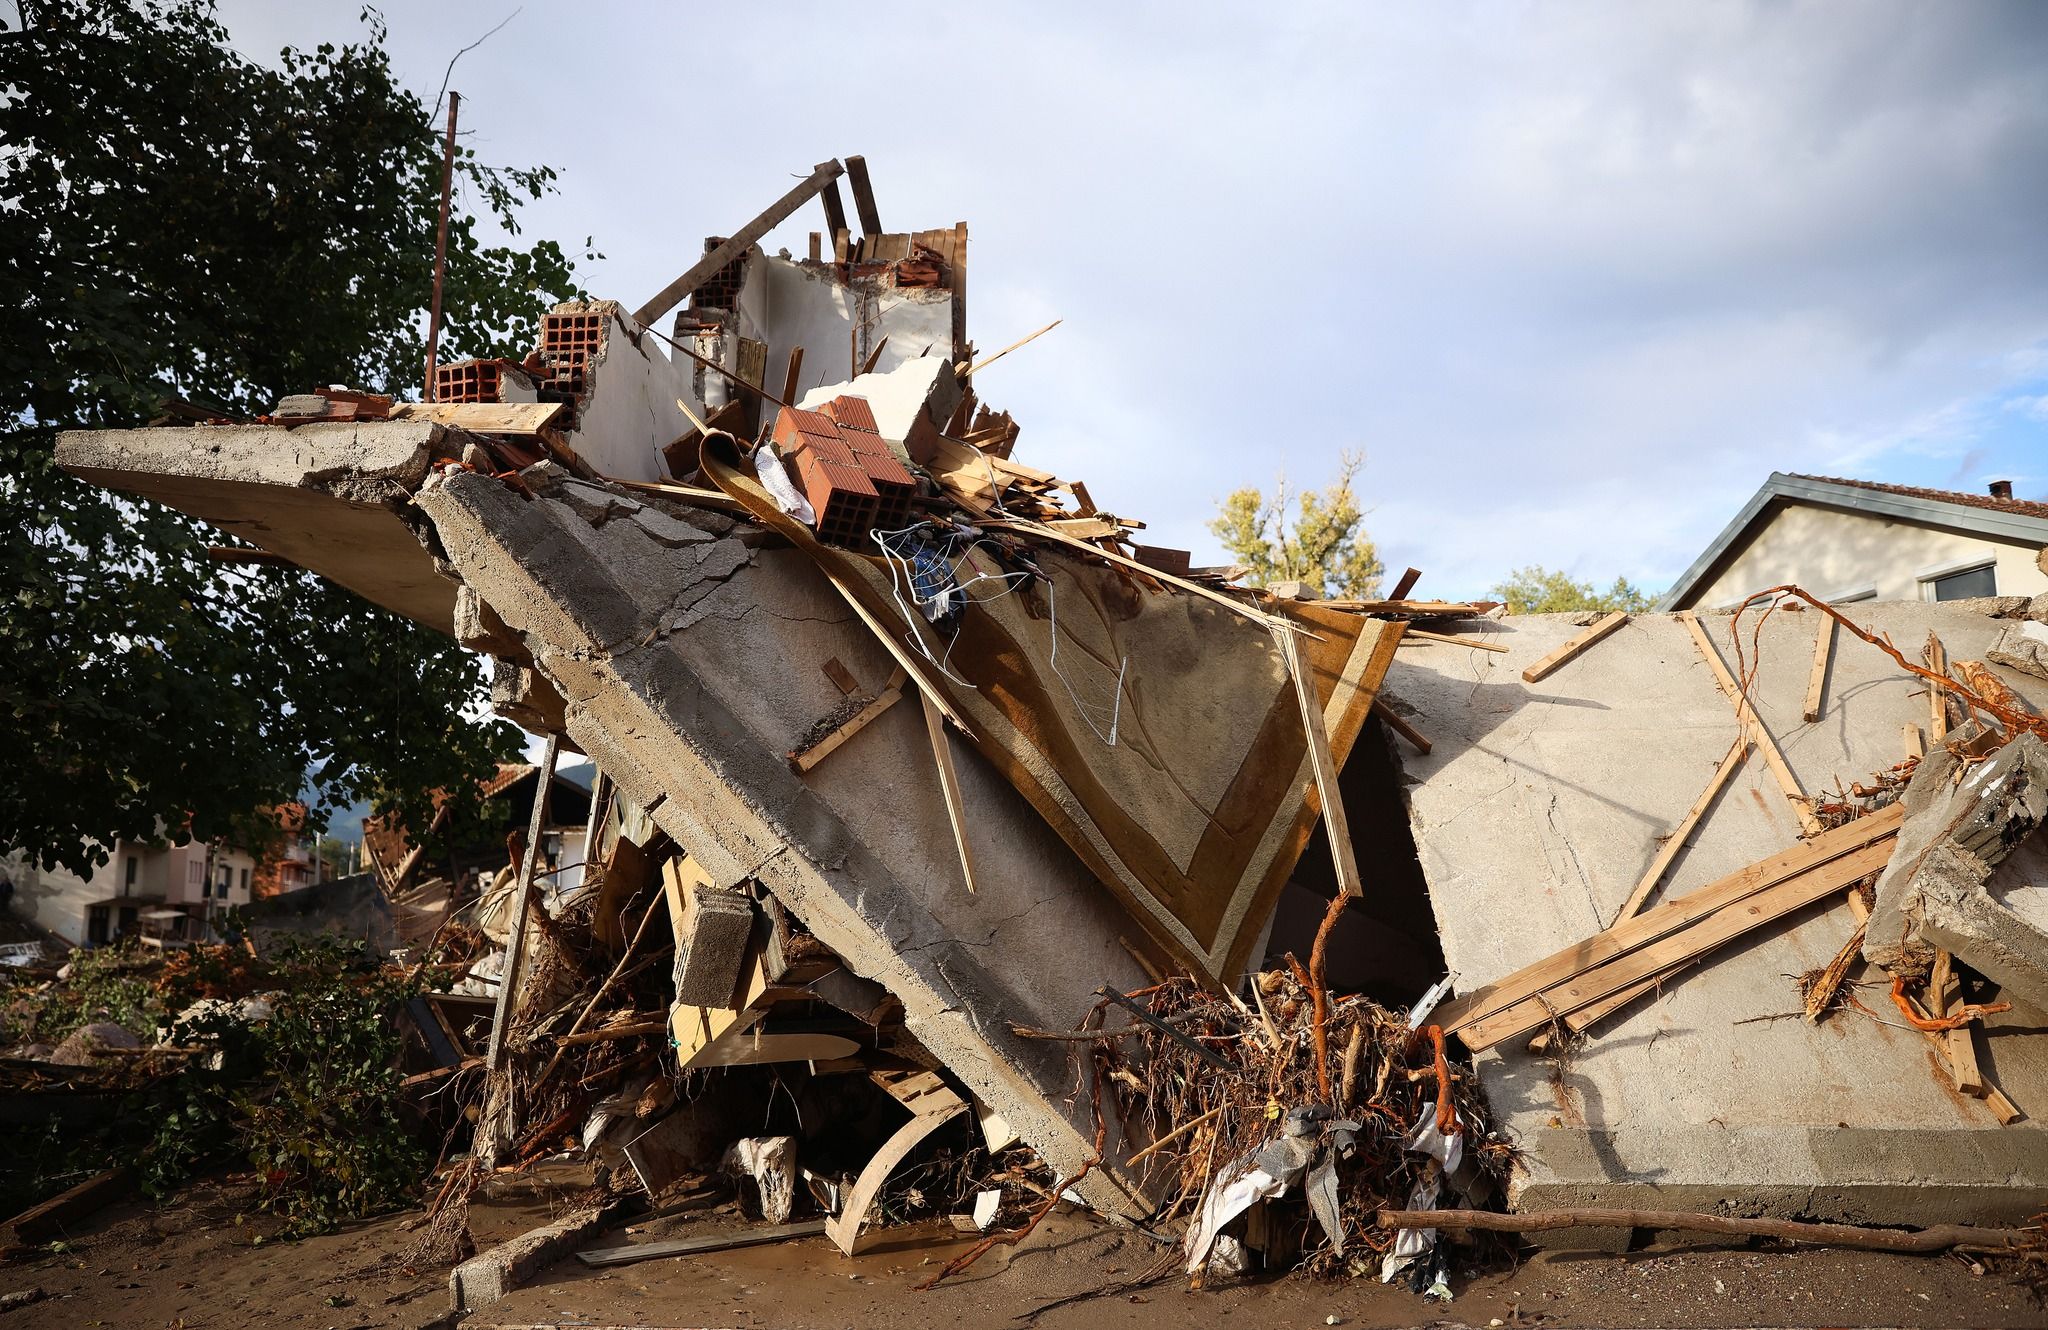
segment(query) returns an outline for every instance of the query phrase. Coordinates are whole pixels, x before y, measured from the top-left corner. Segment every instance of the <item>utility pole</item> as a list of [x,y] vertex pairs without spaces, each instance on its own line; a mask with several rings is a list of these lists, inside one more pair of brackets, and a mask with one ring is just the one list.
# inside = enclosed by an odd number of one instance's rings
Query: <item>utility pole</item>
[[452,189],[452,176],[456,142],[456,133],[459,93],[450,90],[444,155],[444,174],[431,298],[423,400],[429,402],[435,401],[434,384],[441,319],[446,249]]

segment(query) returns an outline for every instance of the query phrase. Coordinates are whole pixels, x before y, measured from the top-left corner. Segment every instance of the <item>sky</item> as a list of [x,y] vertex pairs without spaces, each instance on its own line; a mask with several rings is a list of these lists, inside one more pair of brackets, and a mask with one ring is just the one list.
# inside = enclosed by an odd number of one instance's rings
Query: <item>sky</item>
[[[1661,589],[1673,581],[1774,470],[1973,490],[2007,478],[2021,497],[2048,497],[2048,3],[1981,2],[1166,5],[812,5],[389,3],[382,5],[398,74],[431,101],[456,51],[512,17],[454,66],[465,142],[489,163],[557,167],[560,191],[525,212],[529,233],[599,248],[583,284],[634,307],[825,158],[865,154],[887,230],[970,224],[970,335],[986,353],[1058,317],[1062,326],[977,377],[980,394],[1022,422],[1017,458],[1086,484],[1101,507],[1148,521],[1147,542],[1191,548],[1198,564],[1226,561],[1205,523],[1232,488],[1326,483],[1346,449],[1365,454],[1356,484],[1383,561],[1424,570],[1417,595],[1472,597],[1529,563]],[[238,45],[253,57],[357,35],[360,0],[228,0],[220,11]],[[823,211],[811,206],[764,242],[801,254]]]

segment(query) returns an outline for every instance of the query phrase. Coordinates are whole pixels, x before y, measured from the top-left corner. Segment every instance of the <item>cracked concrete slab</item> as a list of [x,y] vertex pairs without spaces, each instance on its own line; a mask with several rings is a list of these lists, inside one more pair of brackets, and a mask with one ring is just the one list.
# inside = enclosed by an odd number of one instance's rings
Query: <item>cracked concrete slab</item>
[[[1982,1056],[1995,1081],[2030,1117],[2011,1129],[1933,1072],[1920,1034],[1848,1011],[1813,1027],[1800,1018],[1794,976],[1826,964],[1855,928],[1846,904],[1826,903],[1718,952],[1593,1029],[1587,1045],[1561,1070],[1515,1043],[1479,1057],[1479,1072],[1502,1128],[1528,1153],[1511,1195],[1519,1209],[1596,1205],[1696,1208],[1885,1223],[2020,1219],[2047,1204],[2048,1018],[2025,1002],[1991,1021]],[[1572,616],[1521,616],[1473,627],[1507,655],[1432,643],[1402,650],[1386,686],[1434,747],[1427,757],[1402,752],[1410,816],[1448,962],[1467,992],[1608,926],[1667,834],[1700,793],[1737,734],[1735,714],[1680,622],[1644,614],[1538,684],[1523,684],[1519,672],[1580,631]],[[1847,785],[1902,760],[1902,725],[1927,723],[1928,704],[1918,685],[1878,651],[1839,635],[1818,723],[1801,718],[1819,615],[1774,614],[1752,650],[1747,616],[1743,635],[1758,709],[1809,794]],[[1801,827],[1768,770],[1753,754],[1715,803],[1652,901],[1677,896],[1794,843]],[[1981,656],[2006,625],[1970,603],[1852,605],[1852,617],[1911,645],[1937,630],[1955,659]],[[1737,666],[1726,613],[1700,617],[1731,670]],[[2000,678],[2037,703],[2048,699],[2044,682],[2000,668]]]

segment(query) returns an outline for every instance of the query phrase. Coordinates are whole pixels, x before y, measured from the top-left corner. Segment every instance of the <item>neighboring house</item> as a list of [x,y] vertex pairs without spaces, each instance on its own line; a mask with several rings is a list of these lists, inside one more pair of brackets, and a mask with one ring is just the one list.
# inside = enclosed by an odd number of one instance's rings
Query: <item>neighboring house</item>
[[[6,857],[6,875],[13,884],[11,913],[77,945],[96,946],[130,933],[189,939],[208,937],[212,920],[222,911],[249,903],[255,862],[246,852],[194,842],[182,845],[118,841],[108,862],[85,878],[62,869],[43,870],[19,851]],[[168,918],[166,910],[182,916],[182,920]]]
[[1773,472],[1768,481],[1669,590],[1658,608],[1666,610],[1735,608],[1765,588],[1790,583],[1830,602],[1919,600],[1940,601],[1999,595],[2035,596],[2048,591],[2043,551],[2048,545],[2048,503],[2013,498],[2010,482],[1993,482],[1986,495]]
[[[479,787],[483,815],[472,824],[451,833],[444,796],[436,796],[436,815],[420,845],[408,829],[391,818],[369,818],[363,823],[366,853],[387,893],[400,894],[416,881],[443,878],[460,881],[478,873],[486,880],[508,861],[507,835],[515,831],[523,838],[530,821],[539,768],[531,764],[507,763]],[[579,886],[595,767],[588,762],[559,766],[554,775],[549,803],[549,821],[543,829],[540,866],[556,870],[551,880],[557,890],[569,891]]]
[[314,839],[305,833],[306,805],[293,802],[278,806],[274,811],[279,837],[255,873],[253,892],[254,898],[261,899],[300,890],[313,884],[317,877],[315,857],[317,847]]

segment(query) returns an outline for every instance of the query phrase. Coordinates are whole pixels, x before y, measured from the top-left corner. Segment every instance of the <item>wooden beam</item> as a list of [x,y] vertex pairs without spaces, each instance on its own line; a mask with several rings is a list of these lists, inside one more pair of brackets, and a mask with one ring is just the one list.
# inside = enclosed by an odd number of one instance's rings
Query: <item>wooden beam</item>
[[[1987,1085],[1978,1061],[1974,1040],[1975,1023],[1971,1022],[1943,1032],[1943,1040],[1957,1090],[1976,1098],[1986,1098]],[[1962,1004],[1960,984],[1953,972],[1953,958],[1950,952],[1938,951],[1927,988],[1935,1018],[1946,1017]]]
[[969,367],[966,372],[970,376],[981,371],[991,364],[1057,327],[1062,323],[1064,319],[1055,319],[1054,321],[1003,348]]
[[1421,570],[1408,566],[1389,594],[1389,598],[1395,600],[1405,599],[1412,591],[1421,574]]
[[1609,928],[1440,1007],[1436,1021],[1448,1033],[1687,926],[1724,907],[1897,835],[1904,809],[1895,804],[1743,868],[1679,898],[1657,904]]
[[800,374],[804,357],[804,347],[797,346],[792,349],[787,364],[782,394],[782,400],[787,403],[794,403],[797,399],[800,387]]
[[942,1083],[920,1103],[920,1109],[887,1140],[860,1173],[839,1214],[826,1222],[826,1234],[848,1257],[855,1255],[861,1228],[880,1191],[894,1169],[920,1143],[966,1107],[966,1102]]
[[937,706],[926,696],[923,709],[927,732],[940,781],[944,801],[968,891],[972,893],[977,890],[963,799],[943,718]]
[[845,159],[845,167],[864,237],[878,236],[883,233],[864,156],[854,155]]
[[1403,718],[1396,713],[1376,695],[1371,705],[1371,713],[1410,744],[1421,755],[1428,755],[1432,749],[1432,743]]
[[1755,929],[1802,908],[1884,867],[1895,844],[1889,837],[1727,905],[1666,936],[1545,989],[1505,1009],[1470,1023],[1456,1033],[1473,1052],[1543,1027],[1554,1015],[1566,1014],[1693,960]]
[[533,402],[529,403],[405,403],[394,406],[388,418],[392,420],[425,420],[473,433],[535,435],[551,424],[564,408],[562,402]]
[[1308,745],[1313,780],[1318,794],[1340,895],[1355,899],[1362,896],[1362,886],[1339,783],[1339,771],[1329,745],[1323,705],[1317,695],[1292,631],[1276,631],[1272,634],[1283,658],[1293,686]]
[[848,231],[847,220],[837,182],[829,180],[819,193],[827,219],[826,236],[831,239],[835,247],[835,261],[844,262],[843,252],[839,251],[840,237]]
[[1902,726],[1902,745],[1906,758],[1918,758],[1924,756],[1925,749],[1922,735],[1918,726],[1909,723]]
[[66,1226],[110,1204],[126,1193],[132,1181],[131,1171],[125,1166],[108,1169],[12,1217],[0,1229],[11,1232],[15,1244],[38,1245],[64,1233]]
[[1577,635],[1523,671],[1521,677],[1525,683],[1538,682],[1573,659],[1589,647],[1615,631],[1628,622],[1630,615],[1624,611],[1615,611],[1606,615]]
[[1617,923],[1638,913],[1722,789],[1740,766],[1751,746],[1748,736],[1739,736],[1719,764],[1704,789],[1665,840],[1612,922]]
[[846,666],[834,656],[826,660],[821,667],[822,671],[833,684],[846,696],[853,696],[861,691],[858,680]]
[[[1940,684],[1930,682],[1928,690],[1930,713],[1928,742],[1938,743],[1946,738],[1949,728],[1946,701],[1946,688]],[[1947,675],[1947,658],[1944,643],[1930,630],[1924,654],[1928,667],[1937,674]]]
[[494,1015],[485,1062],[490,1073],[502,1072],[508,1050],[506,1036],[509,1030],[524,956],[527,918],[530,910],[535,869],[548,813],[552,785],[560,748],[561,735],[550,732],[546,742],[532,806],[524,855],[516,882],[509,920],[510,934],[494,1010]]
[[807,749],[792,752],[788,758],[799,774],[807,773],[891,707],[901,698],[903,687],[908,678],[907,673],[899,666],[879,693],[852,717]]
[[1817,722],[1821,717],[1824,691],[1836,632],[1836,623],[1833,618],[1823,615],[1818,619],[1814,655],[1803,711],[1803,717],[1808,723]]
[[1431,1228],[1509,1232],[1538,1232],[1583,1226],[1702,1232],[1745,1237],[1764,1237],[1821,1246],[1878,1251],[1930,1254],[1957,1248],[1988,1250],[2017,1247],[2036,1240],[2034,1230],[1938,1225],[1916,1231],[1782,1219],[1738,1217],[1714,1213],[1622,1209],[1565,1208],[1513,1214],[1471,1210],[1378,1211],[1376,1225],[1386,1229]]
[[869,374],[874,372],[880,357],[888,342],[888,337],[884,336],[873,348],[860,369],[860,374]]
[[699,286],[745,252],[757,241],[834,181],[845,170],[837,160],[820,163],[807,178],[709,252],[634,313],[634,321],[642,327],[648,327],[683,301]]
[[1409,628],[1401,639],[1404,645],[1411,640],[1451,644],[1503,654],[1510,652],[1509,647],[1472,638]]
[[1693,612],[1683,611],[1674,616],[1685,625],[1699,651],[1710,667],[1721,689],[1735,706],[1739,723],[1747,730],[1794,810],[1806,837],[1816,836],[1823,829],[1797,779],[1769,731],[1748,701]]

